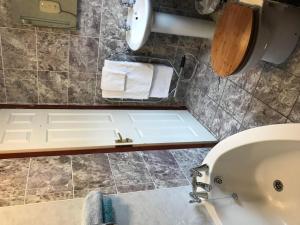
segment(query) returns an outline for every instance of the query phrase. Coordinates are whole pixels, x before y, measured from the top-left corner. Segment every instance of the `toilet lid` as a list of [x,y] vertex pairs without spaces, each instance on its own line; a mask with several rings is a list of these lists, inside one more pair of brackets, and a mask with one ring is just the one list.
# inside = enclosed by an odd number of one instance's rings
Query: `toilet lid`
[[224,77],[231,75],[237,71],[241,65],[246,56],[248,48],[251,42],[251,36],[253,32],[254,26],[254,9],[246,6],[235,3],[231,3],[226,6],[223,13],[218,22],[216,28],[212,44],[211,56],[212,64],[213,69],[219,76]]

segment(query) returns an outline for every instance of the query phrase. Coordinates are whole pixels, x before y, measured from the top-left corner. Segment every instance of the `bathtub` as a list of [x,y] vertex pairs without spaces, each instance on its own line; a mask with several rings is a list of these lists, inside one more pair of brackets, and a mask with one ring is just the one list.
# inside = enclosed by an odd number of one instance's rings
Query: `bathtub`
[[281,225],[285,224],[292,225],[300,225],[300,124],[283,124],[281,125],[271,125],[247,130],[232,136],[222,141],[211,150],[203,162],[209,166],[208,172],[201,177],[197,177],[197,180],[211,185],[212,188],[208,195],[208,200],[203,200],[200,207],[206,207],[215,224],[232,225]]

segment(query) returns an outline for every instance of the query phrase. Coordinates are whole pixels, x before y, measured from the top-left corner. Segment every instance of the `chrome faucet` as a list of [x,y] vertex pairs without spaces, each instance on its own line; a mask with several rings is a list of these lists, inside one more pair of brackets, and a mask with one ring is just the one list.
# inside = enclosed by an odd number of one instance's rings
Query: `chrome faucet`
[[207,175],[209,171],[209,166],[207,164],[203,164],[201,165],[196,167],[191,169],[192,170],[190,170],[193,175],[194,173],[198,175],[199,176],[198,174],[201,174],[202,177],[201,171],[202,172],[205,172]]
[[132,29],[131,28],[127,21],[127,19],[125,19],[121,25],[121,29],[126,30],[124,31],[128,31]]
[[197,177],[193,177],[192,182],[193,190],[196,191],[198,187],[202,188],[203,189],[207,192],[210,192],[212,188],[213,187],[209,184],[203,183],[204,182],[199,182],[197,181]]
[[129,7],[133,7],[136,2],[136,0],[119,0],[119,1],[122,6]]

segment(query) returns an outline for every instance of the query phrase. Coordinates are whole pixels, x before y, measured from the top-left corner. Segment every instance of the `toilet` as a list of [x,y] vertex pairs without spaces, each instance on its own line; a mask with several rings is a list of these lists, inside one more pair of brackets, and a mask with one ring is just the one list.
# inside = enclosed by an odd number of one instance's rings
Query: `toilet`
[[225,6],[223,13],[218,20],[212,42],[211,59],[212,67],[215,73],[222,77],[224,77],[247,71],[261,60],[276,64],[280,64],[284,62],[293,51],[299,38],[300,32],[300,8],[280,2],[265,0],[266,1],[248,0],[242,0],[238,3],[230,3]]

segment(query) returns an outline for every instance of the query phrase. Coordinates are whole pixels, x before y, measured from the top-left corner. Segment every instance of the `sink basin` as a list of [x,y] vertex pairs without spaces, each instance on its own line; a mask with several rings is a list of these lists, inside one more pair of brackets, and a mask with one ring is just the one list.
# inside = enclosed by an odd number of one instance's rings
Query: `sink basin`
[[212,39],[214,33],[215,23],[211,21],[207,20],[203,20],[194,18],[181,16],[171,14],[156,12],[152,12],[152,7],[151,0],[137,0],[128,8],[126,40],[130,48],[134,51],[138,50],[144,45],[148,38],[151,32],[165,33],[168,34],[188,36],[206,38]]
[[127,21],[130,28],[130,30],[126,32],[126,39],[128,44],[131,49],[135,51],[139,49],[144,45],[148,38],[151,32],[152,16],[152,5],[151,0],[137,0],[133,6],[128,8],[128,12]]

